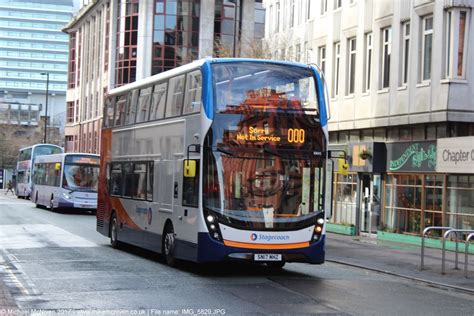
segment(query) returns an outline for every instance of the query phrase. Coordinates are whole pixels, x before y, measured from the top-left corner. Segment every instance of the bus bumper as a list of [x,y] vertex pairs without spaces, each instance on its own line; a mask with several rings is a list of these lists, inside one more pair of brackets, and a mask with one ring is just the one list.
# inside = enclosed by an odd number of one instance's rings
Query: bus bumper
[[325,257],[325,249],[324,251],[325,238],[324,234],[318,241],[311,243],[309,247],[293,249],[273,249],[269,250],[263,249],[259,250],[255,249],[239,248],[226,246],[221,242],[212,239],[209,233],[199,233],[198,238],[198,262],[204,263],[209,262],[216,262],[233,260],[250,261],[254,261],[254,254],[270,253],[273,254],[281,254],[285,262],[301,262],[315,264],[320,264],[324,263]]

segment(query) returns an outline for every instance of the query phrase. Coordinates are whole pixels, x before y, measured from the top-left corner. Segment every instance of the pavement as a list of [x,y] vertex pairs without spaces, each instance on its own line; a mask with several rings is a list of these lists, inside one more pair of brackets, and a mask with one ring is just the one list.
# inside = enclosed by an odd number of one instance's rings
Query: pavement
[[[453,289],[474,294],[474,255],[469,256],[469,269],[468,278],[464,278],[464,253],[459,253],[459,270],[454,270],[454,252],[446,252],[446,273],[441,275],[441,250],[437,249],[425,248],[425,269],[420,272],[420,254],[421,250],[419,246],[392,242],[378,241],[374,236],[349,236],[327,233],[326,254],[326,261],[336,264],[342,264],[392,275],[440,288]],[[0,316],[9,315],[8,311],[17,307],[3,276],[8,268],[7,263],[0,258]],[[2,209],[2,204],[9,203],[28,202],[19,199],[9,193],[6,197],[5,190],[0,190],[0,213]],[[459,249],[464,250],[463,244]]]

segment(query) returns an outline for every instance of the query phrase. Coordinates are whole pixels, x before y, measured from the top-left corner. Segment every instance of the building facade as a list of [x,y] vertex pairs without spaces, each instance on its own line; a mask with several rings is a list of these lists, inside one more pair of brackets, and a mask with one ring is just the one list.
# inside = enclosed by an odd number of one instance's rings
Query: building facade
[[16,0],[0,0],[0,124],[12,124],[27,127],[38,128],[41,124],[41,117],[46,116],[46,93],[48,89],[48,126],[53,127],[62,131],[64,126],[68,54],[68,36],[61,32],[61,28],[71,19],[73,12],[73,0],[52,1],[48,0],[37,0],[28,2]]
[[426,226],[450,226],[455,228],[474,229],[474,169],[442,169],[440,160],[456,161],[456,153],[446,148],[446,141],[469,145],[474,134],[474,53],[472,1],[460,0],[439,1],[423,0],[345,0],[331,1],[265,0],[266,16],[265,40],[274,58],[316,63],[324,72],[331,100],[330,147],[333,151],[344,150],[348,155],[349,171],[347,175],[335,174],[333,224],[352,228],[351,233],[364,233],[390,232],[418,236]]
[[96,0],[83,7],[63,30],[69,34],[69,51],[70,49],[65,139],[67,151],[78,151],[98,153],[100,146],[100,135],[104,95],[111,89],[176,67],[206,56],[251,56],[260,48],[255,45],[255,39],[263,39],[265,14],[261,1],[247,0],[147,0]]

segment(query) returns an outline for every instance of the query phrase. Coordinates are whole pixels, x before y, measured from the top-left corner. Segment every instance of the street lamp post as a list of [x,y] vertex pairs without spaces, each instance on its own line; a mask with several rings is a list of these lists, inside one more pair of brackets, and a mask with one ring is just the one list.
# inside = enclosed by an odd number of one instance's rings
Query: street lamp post
[[44,138],[43,143],[47,143],[47,132],[48,114],[48,104],[49,86],[49,73],[47,72],[42,72],[41,75],[45,75],[47,76],[46,87],[46,91],[45,110],[45,117],[44,134]]

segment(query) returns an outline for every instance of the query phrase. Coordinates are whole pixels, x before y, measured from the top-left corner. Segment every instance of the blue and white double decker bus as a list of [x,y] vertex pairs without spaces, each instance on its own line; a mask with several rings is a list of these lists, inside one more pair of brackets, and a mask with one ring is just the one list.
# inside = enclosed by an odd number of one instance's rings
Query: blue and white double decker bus
[[315,66],[297,63],[252,59],[205,59],[111,90],[106,99],[101,146],[101,166],[97,218],[97,231],[110,237],[113,247],[124,242],[163,253],[168,264],[173,265],[176,258],[198,262],[214,262],[228,260],[241,260],[264,263],[272,267],[281,267],[287,262],[305,262],[319,264],[324,262],[325,220],[329,215],[331,196],[325,193],[331,186],[332,164],[327,164],[328,158],[327,146],[328,140],[326,92],[321,74]]
[[32,188],[32,175],[34,171],[34,161],[38,156],[62,153],[64,149],[56,145],[50,144],[36,144],[31,146],[26,147],[19,150],[19,156],[17,164],[16,173],[16,186],[15,191],[18,198],[29,198],[31,194]]

